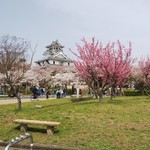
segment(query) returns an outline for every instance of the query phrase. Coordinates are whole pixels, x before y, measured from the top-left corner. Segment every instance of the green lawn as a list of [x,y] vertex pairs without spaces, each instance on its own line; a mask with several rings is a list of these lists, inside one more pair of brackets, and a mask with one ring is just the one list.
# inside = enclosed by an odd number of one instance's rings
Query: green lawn
[[7,98],[9,98],[8,95],[0,95],[0,99]]
[[[57,145],[61,146],[84,148],[104,150],[146,150],[150,149],[150,99],[143,97],[116,97],[111,104],[106,97],[103,102],[104,103],[99,104],[98,100],[94,100],[84,101],[76,103],[72,103],[69,99],[60,99],[43,101],[39,101],[24,103],[22,104],[23,110],[18,112],[17,108],[17,104],[4,105],[0,105],[0,140],[7,141],[21,134],[19,130],[19,126],[13,123],[13,120],[18,118],[42,120],[51,121],[58,121],[62,123],[57,128],[57,132],[52,136],[48,136],[46,133],[46,127],[40,126],[29,126],[31,127],[29,131],[32,135],[34,139],[34,143],[52,145]],[[39,109],[34,107],[37,105],[41,105],[44,107]]]

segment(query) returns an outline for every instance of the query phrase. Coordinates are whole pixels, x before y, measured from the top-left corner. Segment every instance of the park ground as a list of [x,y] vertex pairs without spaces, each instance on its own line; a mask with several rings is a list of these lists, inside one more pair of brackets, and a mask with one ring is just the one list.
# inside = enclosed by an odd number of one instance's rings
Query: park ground
[[[63,146],[74,148],[84,149],[112,150],[148,150],[150,147],[150,100],[145,96],[124,97],[117,97],[110,103],[108,97],[104,98],[103,102],[99,104],[99,101],[94,99],[78,102],[73,103],[70,98],[58,99],[41,100],[32,102],[30,101],[22,103],[22,111],[17,110],[17,104],[0,105],[0,109],[1,113],[0,118],[0,141],[8,142],[14,137],[21,134],[19,129],[19,125],[13,123],[13,119],[27,119],[36,120],[57,121],[62,123],[56,128],[56,133],[52,136],[48,136],[46,133],[46,129],[42,126],[30,126],[29,133],[33,136],[35,144],[54,145]],[[35,108],[36,104],[42,106],[41,108]],[[24,141],[25,143],[28,141]]]

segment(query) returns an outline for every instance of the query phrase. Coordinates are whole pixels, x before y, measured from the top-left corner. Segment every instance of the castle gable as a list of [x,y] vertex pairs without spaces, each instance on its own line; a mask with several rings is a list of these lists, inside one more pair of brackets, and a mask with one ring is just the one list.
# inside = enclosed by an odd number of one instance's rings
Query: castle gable
[[57,58],[64,59],[68,59],[66,55],[62,52],[60,52],[56,54],[52,57]]

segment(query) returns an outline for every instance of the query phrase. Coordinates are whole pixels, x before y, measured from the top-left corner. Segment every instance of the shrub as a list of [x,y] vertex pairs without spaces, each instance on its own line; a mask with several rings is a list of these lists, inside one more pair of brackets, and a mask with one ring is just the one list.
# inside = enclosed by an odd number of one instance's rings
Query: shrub
[[150,95],[150,90],[145,90],[144,93],[146,95]]
[[124,91],[124,95],[127,96],[138,96],[142,95],[140,92],[136,91]]

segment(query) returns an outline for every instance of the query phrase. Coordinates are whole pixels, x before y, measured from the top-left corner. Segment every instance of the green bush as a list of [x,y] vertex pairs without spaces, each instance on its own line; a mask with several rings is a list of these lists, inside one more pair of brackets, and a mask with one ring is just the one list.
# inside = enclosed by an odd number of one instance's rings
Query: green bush
[[124,91],[124,95],[127,96],[141,96],[142,94],[138,91]]
[[149,95],[150,95],[150,90],[144,90],[144,91],[143,95],[140,91],[132,89],[126,89],[128,90],[124,90],[124,95],[127,96],[139,96],[146,95],[144,96]]
[[144,93],[146,95],[150,95],[150,90],[145,90]]

